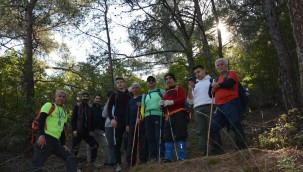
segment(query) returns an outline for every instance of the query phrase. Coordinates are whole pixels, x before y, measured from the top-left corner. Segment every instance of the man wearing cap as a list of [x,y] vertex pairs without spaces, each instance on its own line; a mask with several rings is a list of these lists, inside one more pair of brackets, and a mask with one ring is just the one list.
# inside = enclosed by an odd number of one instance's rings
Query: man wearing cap
[[[182,160],[186,159],[186,142],[188,135],[187,128],[188,120],[188,116],[185,111],[184,105],[186,97],[184,90],[181,86],[176,86],[175,84],[176,80],[175,76],[171,73],[167,73],[164,77],[165,83],[168,86],[162,100],[159,103],[163,108],[165,114],[164,135],[163,139],[165,146],[165,153],[164,162],[172,162],[174,158],[174,150],[177,155],[177,160]],[[174,149],[177,148],[177,150]]]
[[91,150],[91,156],[90,161],[91,165],[95,166],[96,167],[98,166],[95,162],[97,155],[98,143],[90,133],[92,130],[92,112],[91,108],[88,103],[89,97],[89,93],[84,91],[81,95],[81,103],[75,105],[72,115],[71,123],[73,134],[73,138],[72,149],[73,153],[77,156],[82,138],[90,146]]
[[187,100],[189,104],[193,105],[194,109],[194,112],[195,124],[197,132],[198,132],[197,137],[199,145],[199,150],[202,156],[205,156],[207,152],[207,137],[209,122],[209,117],[211,106],[212,100],[209,96],[209,92],[211,87],[211,84],[213,81],[210,76],[205,74],[205,71],[203,66],[202,65],[198,65],[193,68],[196,78],[196,83],[192,80],[189,81],[188,88],[188,95]]
[[162,110],[159,104],[159,101],[162,100],[162,96],[165,92],[165,90],[156,88],[156,80],[153,76],[149,76],[147,79],[148,93],[144,95],[143,95],[141,103],[141,114],[144,116],[146,134],[148,142],[149,152],[149,161],[152,162],[156,162],[159,157],[159,148],[161,151],[161,141],[160,132],[164,132],[161,129],[163,121],[162,122],[163,114]]

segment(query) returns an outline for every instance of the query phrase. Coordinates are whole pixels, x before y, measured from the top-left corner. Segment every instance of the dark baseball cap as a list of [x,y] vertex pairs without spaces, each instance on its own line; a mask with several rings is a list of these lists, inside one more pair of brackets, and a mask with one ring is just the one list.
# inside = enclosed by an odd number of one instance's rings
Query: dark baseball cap
[[156,82],[156,81],[155,77],[151,76],[148,76],[147,78],[147,82],[153,81]]

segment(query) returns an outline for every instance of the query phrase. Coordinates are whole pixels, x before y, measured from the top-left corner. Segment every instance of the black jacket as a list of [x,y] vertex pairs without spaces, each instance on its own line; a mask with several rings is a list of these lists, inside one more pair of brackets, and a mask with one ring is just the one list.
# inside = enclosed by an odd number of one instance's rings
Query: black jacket
[[104,131],[105,119],[106,121],[106,119],[102,117],[103,107],[101,105],[97,106],[97,104],[93,103],[92,106],[92,120],[93,130],[96,129],[100,129]]

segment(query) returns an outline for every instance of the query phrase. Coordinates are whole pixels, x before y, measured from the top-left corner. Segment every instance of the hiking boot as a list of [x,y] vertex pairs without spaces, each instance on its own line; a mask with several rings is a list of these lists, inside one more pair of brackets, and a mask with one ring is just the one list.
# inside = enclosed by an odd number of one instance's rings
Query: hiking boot
[[172,160],[164,159],[161,161],[164,163],[169,163],[174,162]]
[[148,163],[156,163],[157,161],[157,159],[155,158],[153,158],[149,160]]
[[121,164],[117,164],[116,166],[116,170],[114,171],[118,172],[122,170]]
[[104,162],[103,167],[113,167],[115,165],[111,163],[105,163]]
[[92,166],[95,168],[99,168],[103,165],[101,165],[95,162],[92,162],[91,165]]
[[223,150],[219,149],[215,150],[212,150],[210,154],[212,156],[220,155],[224,153]]

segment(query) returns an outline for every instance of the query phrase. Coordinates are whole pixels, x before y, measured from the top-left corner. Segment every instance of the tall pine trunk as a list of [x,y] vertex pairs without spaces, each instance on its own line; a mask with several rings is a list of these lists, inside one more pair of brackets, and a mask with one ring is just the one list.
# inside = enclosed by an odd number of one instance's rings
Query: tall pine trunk
[[296,98],[295,99],[297,93],[295,90],[295,86],[294,86],[292,81],[291,66],[290,56],[288,52],[279,26],[278,25],[278,17],[275,8],[275,0],[264,0],[263,8],[267,18],[267,23],[272,42],[276,51],[278,56],[279,66],[279,71],[277,71],[281,91],[284,105],[284,107],[286,110],[291,108],[298,107],[297,103]]
[[34,16],[33,11],[37,0],[31,0],[29,1],[28,1],[25,13],[26,29],[26,36],[24,41],[25,45],[26,54],[25,58],[24,77],[26,94],[27,102],[27,110],[30,114],[34,107],[33,105],[34,101],[34,82],[33,63],[33,51],[34,47],[33,46],[33,30]]
[[218,38],[218,53],[219,57],[223,57],[223,49],[222,40],[221,31],[219,27],[220,22],[218,14],[216,8],[214,0],[211,0],[212,7],[215,20],[216,20],[216,26]]
[[[289,12],[292,23],[293,32],[296,44],[297,55],[298,61],[299,74],[300,82],[300,91],[297,91],[301,93],[301,95],[299,96],[303,97],[303,1],[301,0],[288,0],[288,2]],[[301,108],[302,106],[302,100],[300,106]]]
[[110,74],[110,84],[112,89],[114,89],[115,88],[114,79],[113,65],[111,49],[111,42],[109,30],[108,21],[108,16],[107,18],[108,12],[108,7],[107,0],[104,0],[105,6],[104,19],[106,28],[107,40],[108,56],[109,64],[110,64],[109,68]]
[[203,46],[203,50],[205,54],[205,58],[207,67],[209,71],[209,74],[213,77],[215,77],[215,72],[213,67],[214,65],[212,58],[210,46],[209,46],[205,31],[203,22],[201,10],[199,5],[199,1],[198,0],[194,0],[194,3],[195,9],[197,13],[197,17],[198,27],[200,28],[201,32],[201,41]]

